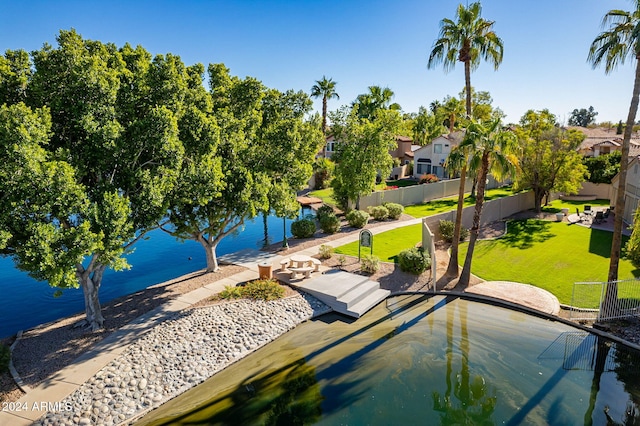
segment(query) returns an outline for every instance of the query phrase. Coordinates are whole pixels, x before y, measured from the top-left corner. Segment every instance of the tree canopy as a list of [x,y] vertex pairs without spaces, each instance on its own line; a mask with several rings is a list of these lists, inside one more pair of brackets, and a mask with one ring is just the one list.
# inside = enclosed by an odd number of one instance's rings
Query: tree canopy
[[536,212],[540,212],[543,198],[553,191],[572,193],[578,192],[584,179],[586,169],[582,163],[582,157],[576,150],[580,145],[584,137],[583,133],[573,129],[566,131],[558,127],[556,117],[547,110],[538,111],[528,110],[520,120],[520,124],[515,131],[518,139],[519,149],[519,162],[520,170],[516,177],[515,185],[516,189],[531,189],[534,194]]
[[385,177],[389,175],[393,163],[389,151],[396,148],[396,134],[402,120],[398,111],[382,109],[376,111],[372,120],[358,117],[358,110],[354,108],[350,110],[344,108],[332,114],[333,131],[339,143],[337,152],[333,156],[336,162],[334,177],[331,184],[334,189],[334,196],[343,209],[348,209],[350,201],[356,203],[356,208],[360,196],[369,193],[375,189],[376,180],[378,176]]
[[586,180],[593,183],[601,183],[610,184],[614,176],[619,172],[621,156],[621,151],[613,151],[613,152],[595,157],[586,157],[582,159],[583,164],[587,170],[585,177]]
[[186,67],[177,55],[152,55],[141,47],[117,46],[84,39],[73,30],[59,32],[56,47],[48,45],[32,53],[7,51],[0,59],[0,147],[5,159],[0,165],[0,254],[11,256],[18,268],[61,289],[81,286],[84,294],[87,324],[94,330],[102,327],[104,321],[98,295],[106,267],[117,271],[130,267],[126,258],[136,241],[159,225],[179,238],[199,239],[205,232],[209,242],[223,237],[261,209],[271,208],[290,214],[294,193],[311,174],[311,165],[321,139],[318,123],[309,123],[301,119],[311,106],[307,95],[303,93],[268,91],[257,79],[232,77],[223,65],[209,65],[210,92],[202,85],[205,69],[201,63]]
[[574,126],[586,127],[591,124],[595,122],[595,117],[599,114],[594,109],[592,105],[587,109],[583,108],[578,110],[577,108],[573,110],[569,119],[568,122],[569,125]]

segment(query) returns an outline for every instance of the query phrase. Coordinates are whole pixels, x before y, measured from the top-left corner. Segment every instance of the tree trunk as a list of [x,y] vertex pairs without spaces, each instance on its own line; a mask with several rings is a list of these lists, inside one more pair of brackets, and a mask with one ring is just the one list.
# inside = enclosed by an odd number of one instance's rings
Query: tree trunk
[[89,269],[85,269],[82,265],[78,265],[76,274],[79,282],[82,288],[85,302],[86,322],[88,327],[93,331],[103,328],[104,318],[101,311],[101,307],[99,299],[99,290],[101,282],[106,266],[99,265]]
[[474,177],[472,182],[472,186],[471,190],[470,195],[471,198],[475,198],[476,192],[477,182],[477,178]]
[[327,105],[327,99],[326,95],[323,96],[322,113],[322,131],[324,140],[323,141],[322,157],[326,159],[326,127]]
[[470,63],[470,59],[464,60],[465,72],[465,77],[466,99],[466,111],[467,117],[469,120],[472,116],[472,110],[471,85],[470,78],[471,72]]
[[464,286],[468,286],[470,279],[470,272],[474,248],[478,237],[479,231],[481,214],[483,206],[485,189],[486,185],[486,180],[488,172],[488,161],[489,153],[487,150],[482,157],[480,176],[478,178],[476,201],[472,227],[470,231],[470,236],[469,245],[464,264],[458,284]]
[[269,245],[268,224],[268,214],[267,210],[262,212],[263,224],[263,230],[264,236],[263,243],[263,247],[267,247]]
[[216,272],[220,269],[218,264],[217,257],[216,253],[217,243],[210,243],[207,239],[203,237],[198,239],[198,240],[205,250],[207,267],[205,272]]
[[446,275],[450,277],[457,277],[459,273],[458,257],[460,236],[461,232],[462,214],[464,202],[464,196],[466,172],[467,167],[465,162],[461,171],[459,191],[454,230],[454,233],[452,241],[450,261],[447,268]]
[[538,214],[539,213],[541,212],[542,204],[542,197],[543,199],[545,193],[542,189],[538,188],[534,188],[534,200],[535,210]]
[[617,285],[612,281],[617,281],[622,239],[623,223],[623,218],[625,206],[625,201],[626,181],[629,156],[630,141],[637,112],[640,95],[640,58],[636,58],[636,64],[635,77],[632,97],[625,129],[623,139],[618,186],[614,214],[614,228],[611,248],[609,272],[608,273],[608,280],[611,284],[606,285],[605,302],[601,310],[601,316],[608,317],[615,313],[617,309]]

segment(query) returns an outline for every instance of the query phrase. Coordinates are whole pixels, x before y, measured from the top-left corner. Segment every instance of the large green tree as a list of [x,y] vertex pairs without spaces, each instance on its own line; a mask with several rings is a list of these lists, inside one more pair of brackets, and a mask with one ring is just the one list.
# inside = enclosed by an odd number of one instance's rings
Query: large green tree
[[339,142],[337,152],[333,155],[336,163],[333,179],[331,183],[335,196],[342,208],[348,209],[350,203],[355,203],[357,209],[359,197],[369,193],[374,190],[377,176],[388,176],[394,163],[388,151],[395,149],[397,132],[402,120],[399,113],[393,110],[380,109],[376,111],[372,120],[359,117],[357,107],[350,110],[344,108],[332,113],[332,121],[336,138]]
[[[169,223],[161,228],[182,240],[196,240],[205,250],[208,272],[218,271],[216,247],[223,238],[241,227],[246,219],[254,217],[268,206],[269,178],[263,171],[251,168],[252,145],[262,121],[261,104],[264,94],[263,85],[256,79],[249,77],[242,79],[230,75],[228,69],[222,64],[215,64],[208,67],[211,104],[201,121],[209,122],[205,133],[196,137],[195,149],[189,149],[186,153],[178,184],[170,194]],[[209,99],[203,94],[203,99]]]
[[574,193],[578,192],[584,179],[586,169],[582,163],[582,156],[576,151],[584,138],[584,134],[576,130],[565,131],[557,126],[556,117],[547,110],[538,111],[528,110],[520,120],[520,125],[515,132],[518,138],[519,150],[518,156],[520,169],[515,181],[515,188],[520,189],[531,189],[534,194],[536,212],[541,212],[543,198],[548,196],[551,191]]
[[[305,121],[305,115],[311,110],[312,102],[303,91],[295,92],[291,90],[284,93],[272,89],[267,91],[262,103],[262,124],[258,132],[253,154],[255,161],[252,167],[261,170],[268,176],[271,185],[268,195],[269,204],[267,209],[263,210],[264,221],[271,210],[279,217],[291,219],[297,217],[300,207],[296,196],[298,191],[304,188],[313,172],[314,157],[325,139],[313,119]],[[286,233],[282,244],[286,246]]]
[[463,268],[458,283],[462,286],[468,286],[470,278],[473,253],[479,232],[481,215],[484,202],[484,196],[487,177],[490,172],[498,180],[514,174],[517,163],[517,159],[514,153],[516,149],[516,137],[513,132],[502,129],[500,119],[482,123],[473,122],[468,126],[465,136],[459,147],[463,151],[467,152],[470,157],[469,166],[471,170],[477,170],[478,181],[473,220],[470,235],[469,244]]
[[574,109],[572,112],[568,122],[569,125],[574,126],[586,127],[590,124],[595,121],[595,116],[599,115],[594,109],[592,105],[587,109],[584,108],[580,109]]
[[[331,78],[327,79],[325,75],[321,80],[317,80],[311,89],[311,96],[315,98],[322,97],[322,122],[321,129],[324,136],[326,137],[327,109],[327,101],[333,98],[339,99],[339,95],[336,91],[336,86],[337,82],[333,81]],[[326,146],[324,146],[322,152],[323,159],[326,156]]]
[[[120,270],[129,267],[125,257],[136,241],[153,228],[166,211],[167,201],[166,194],[174,187],[183,155],[183,148],[178,136],[178,120],[181,110],[183,67],[178,58],[172,56],[152,58],[143,48],[132,49],[127,46],[120,50],[114,45],[84,39],[73,30],[59,32],[56,48],[48,45],[33,53],[33,73],[27,80],[26,101],[41,118],[45,116],[40,111],[50,111],[50,131],[47,139],[39,144],[44,150],[41,167],[48,171],[51,164],[66,171],[63,186],[71,195],[55,202],[44,201],[32,215],[22,214],[16,204],[2,216],[3,225],[10,224],[10,228],[21,227],[5,245],[4,253],[12,256],[18,267],[58,288],[82,287],[85,299],[86,321],[93,330],[101,328],[104,322],[99,301],[99,291],[106,268]],[[17,187],[16,191],[26,200],[37,199],[50,176],[34,175],[34,185]],[[0,103],[19,100],[14,95],[23,91],[22,84],[9,93]],[[8,216],[20,217],[22,223],[6,220]],[[75,238],[64,240],[66,234],[73,234]]]
[[[446,18],[441,21],[439,38],[435,41],[428,59],[428,68],[432,68],[442,63],[446,72],[452,70],[458,61],[464,64],[466,103],[467,118],[472,117],[472,106],[471,71],[478,67],[481,59],[491,62],[496,70],[502,61],[503,53],[503,43],[493,30],[494,21],[485,20],[481,16],[481,5],[478,1],[466,6],[460,4],[457,9],[456,21]],[[466,164],[461,171],[457,210],[450,260],[447,270],[447,276],[458,276],[458,249],[464,199],[464,193],[466,173]]]
[[[242,79],[231,75],[223,64],[213,64],[208,67],[211,105],[207,106],[200,121],[208,124],[205,132],[195,138],[194,149],[187,149],[179,182],[171,196],[169,211],[169,224],[163,225],[162,229],[183,240],[191,239],[200,243],[205,250],[208,272],[218,271],[216,248],[222,239],[243,226],[246,220],[272,208],[280,216],[291,216],[299,210],[295,198],[295,191],[305,184],[311,175],[313,158],[322,140],[321,134],[316,125],[305,121],[303,117],[310,108],[310,100],[304,93],[291,91],[283,94],[275,90],[268,90],[256,79],[249,77]],[[199,93],[205,103],[209,101],[206,93]]]
[[411,125],[412,134],[414,143],[423,146],[428,145],[434,139],[444,133],[445,129],[441,120],[439,120],[437,116],[426,108],[421,106],[418,113],[413,117]]
[[[628,58],[635,60],[635,75],[632,95],[623,137],[622,152],[619,174],[619,184],[615,204],[614,230],[613,235],[608,276],[608,281],[617,281],[622,238],[623,222],[623,214],[625,205],[624,188],[626,187],[627,169],[629,158],[630,141],[640,98],[640,1],[636,0],[632,11],[612,10],[605,14],[602,24],[606,29],[595,38],[590,47],[588,61],[595,67],[605,64],[605,73],[610,73]],[[606,300],[608,301],[607,306],[614,306],[613,302],[617,299],[617,289],[615,285],[607,286]]]

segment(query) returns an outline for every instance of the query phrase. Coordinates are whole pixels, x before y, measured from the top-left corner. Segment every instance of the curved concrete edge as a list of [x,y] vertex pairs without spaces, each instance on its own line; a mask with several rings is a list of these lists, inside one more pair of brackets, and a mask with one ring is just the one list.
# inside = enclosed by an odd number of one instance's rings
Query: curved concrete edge
[[556,321],[583,331],[591,333],[623,345],[639,352],[640,352],[640,345],[628,341],[602,330],[586,326],[555,315],[550,314],[527,306],[493,297],[484,295],[465,292],[438,291],[436,292],[400,292],[392,294],[390,297],[402,295],[416,295],[439,296],[459,297],[506,308],[521,312],[551,321]]
[[504,300],[514,303],[519,304],[553,315],[557,315],[560,311],[560,304],[556,296],[546,290],[531,285],[509,281],[489,281],[466,288],[465,292],[479,294]]
[[32,390],[29,386],[25,385],[19,374],[15,368],[13,361],[13,352],[16,345],[21,339],[23,334],[22,329],[16,333],[16,338],[10,347],[9,346],[10,353],[9,370],[12,377],[17,386],[21,389],[20,390],[26,394],[32,391]]

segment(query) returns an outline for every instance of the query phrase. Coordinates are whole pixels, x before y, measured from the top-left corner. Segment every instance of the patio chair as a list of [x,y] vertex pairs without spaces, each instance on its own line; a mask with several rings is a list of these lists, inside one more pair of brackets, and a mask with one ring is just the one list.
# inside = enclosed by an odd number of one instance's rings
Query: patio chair
[[604,221],[606,222],[606,220],[608,217],[610,213],[610,209],[608,207],[603,214]]
[[585,205],[584,208],[584,212],[588,214],[591,214],[592,209],[590,205]]
[[601,224],[604,220],[604,213],[601,211],[597,211],[594,219],[594,223],[597,224]]

